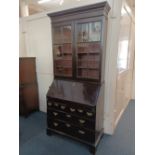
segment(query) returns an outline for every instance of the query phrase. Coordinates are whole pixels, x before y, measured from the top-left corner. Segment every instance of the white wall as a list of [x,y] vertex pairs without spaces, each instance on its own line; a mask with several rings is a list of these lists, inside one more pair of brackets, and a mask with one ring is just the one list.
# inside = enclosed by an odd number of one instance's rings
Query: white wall
[[25,45],[26,32],[23,26],[25,25],[25,24],[22,19],[20,19],[19,24],[19,57],[25,57],[26,55],[26,43]]
[[26,20],[26,28],[25,32],[27,36],[26,40],[27,47],[26,56],[35,57],[36,57],[36,69],[38,82],[39,90],[39,104],[40,110],[46,112],[46,94],[49,87],[52,82],[53,78],[53,63],[52,59],[53,59],[52,51],[52,47],[51,32],[50,20],[48,17],[44,17],[42,18],[38,18],[34,20]]

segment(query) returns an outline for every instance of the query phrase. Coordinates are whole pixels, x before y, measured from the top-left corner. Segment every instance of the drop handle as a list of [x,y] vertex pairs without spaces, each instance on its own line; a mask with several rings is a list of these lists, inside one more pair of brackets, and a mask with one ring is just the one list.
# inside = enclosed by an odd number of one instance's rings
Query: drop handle
[[52,103],[50,102],[47,103],[49,104],[47,105],[52,106]]
[[78,121],[82,124],[86,123],[84,122],[86,121],[81,119]]
[[66,128],[67,126],[68,128],[72,126],[70,124],[66,124]]
[[57,123],[53,123],[53,124],[56,128],[59,124]]
[[61,106],[61,108],[63,111],[66,107],[65,106]]
[[85,113],[88,115],[86,116],[93,116],[93,113],[89,112]]
[[54,103],[54,106],[58,107],[60,105],[58,103]]
[[85,111],[81,109],[78,109],[79,114],[80,113],[83,113]]
[[75,109],[74,108],[70,108],[71,113],[72,112],[75,112]]
[[67,114],[66,117],[68,118],[72,118],[70,117],[72,116]]
[[85,131],[79,130],[78,129],[78,133],[82,134],[83,136],[85,133]]
[[57,112],[53,112],[53,115],[56,116],[59,114]]

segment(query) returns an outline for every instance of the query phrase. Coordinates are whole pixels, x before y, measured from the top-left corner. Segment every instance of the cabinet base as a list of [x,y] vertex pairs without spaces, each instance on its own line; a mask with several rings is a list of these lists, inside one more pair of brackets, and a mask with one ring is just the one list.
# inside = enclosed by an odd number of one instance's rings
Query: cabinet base
[[95,155],[96,153],[96,147],[90,147],[89,150],[92,155]]
[[46,133],[49,137],[50,136],[52,135],[52,131],[50,129],[46,129]]
[[57,134],[63,136],[68,137],[77,141],[84,144],[85,145],[89,147],[89,150],[92,155],[95,155],[96,153],[97,148],[101,139],[102,139],[103,135],[102,133],[100,136],[100,137],[95,144],[86,142],[87,141],[80,140],[76,138],[71,136],[64,133],[62,133],[58,131],[56,131],[52,129],[47,128],[46,130],[46,134],[49,136],[54,135],[52,134]]

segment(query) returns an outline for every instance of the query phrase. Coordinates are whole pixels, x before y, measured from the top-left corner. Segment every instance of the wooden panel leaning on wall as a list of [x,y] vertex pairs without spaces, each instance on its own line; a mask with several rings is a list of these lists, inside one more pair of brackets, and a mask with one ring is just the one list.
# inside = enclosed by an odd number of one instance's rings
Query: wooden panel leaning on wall
[[35,58],[33,57],[21,57],[23,58],[19,58],[19,114],[22,115],[27,116],[33,111],[35,111],[39,109],[38,102],[39,104],[38,97],[38,87],[36,73],[36,69]]

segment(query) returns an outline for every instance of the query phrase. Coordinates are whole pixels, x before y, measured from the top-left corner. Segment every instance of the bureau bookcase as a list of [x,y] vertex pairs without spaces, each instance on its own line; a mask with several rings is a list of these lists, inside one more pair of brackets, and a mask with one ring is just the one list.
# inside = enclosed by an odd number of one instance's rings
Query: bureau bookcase
[[103,134],[103,130],[104,94],[104,85],[106,46],[107,22],[107,16],[110,8],[107,2],[103,2],[101,3],[95,4],[54,13],[48,15],[51,19],[52,40],[53,50],[54,81],[52,83],[47,93],[47,134],[50,135],[53,133],[57,133],[72,138],[90,146],[91,153],[95,153],[96,148]]

